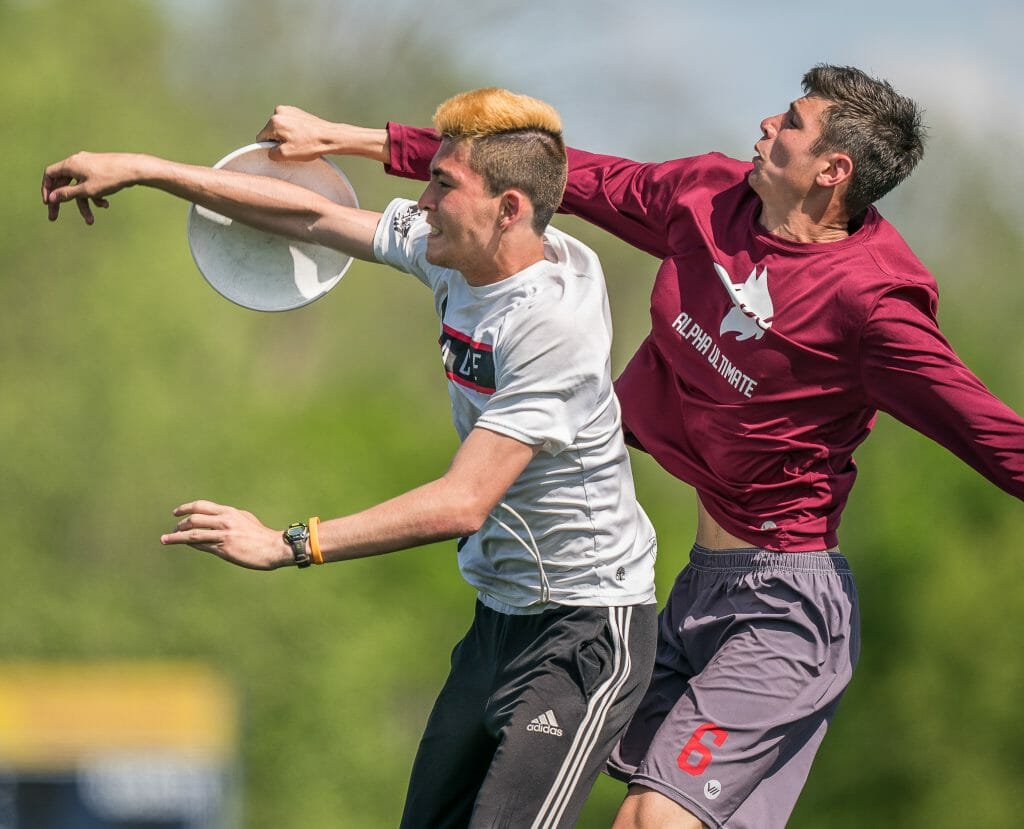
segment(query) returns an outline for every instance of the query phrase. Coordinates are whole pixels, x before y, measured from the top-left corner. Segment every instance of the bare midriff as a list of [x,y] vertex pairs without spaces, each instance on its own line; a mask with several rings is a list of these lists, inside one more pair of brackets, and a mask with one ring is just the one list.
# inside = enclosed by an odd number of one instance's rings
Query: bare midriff
[[[697,501],[698,518],[697,525],[696,544],[708,550],[715,551],[742,549],[758,549],[760,545],[746,541],[726,531],[707,511],[698,496]],[[838,552],[839,547],[831,547],[826,552]]]
[[727,532],[707,511],[698,496],[697,501],[698,515],[696,541],[697,545],[709,550],[721,550],[751,548],[757,548],[759,545],[745,541]]

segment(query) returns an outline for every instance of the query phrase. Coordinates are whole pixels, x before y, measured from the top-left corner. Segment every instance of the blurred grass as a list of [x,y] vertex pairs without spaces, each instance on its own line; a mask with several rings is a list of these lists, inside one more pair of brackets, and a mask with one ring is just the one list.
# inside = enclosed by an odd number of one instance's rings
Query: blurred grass
[[[276,103],[288,102],[355,122],[426,121],[437,101],[474,81],[456,76],[416,34],[415,21],[386,20],[392,40],[330,51],[349,6],[298,20],[282,4],[225,2],[222,20],[238,24],[197,34],[144,2],[0,2],[0,60],[7,106],[0,170],[12,196],[0,202],[4,275],[0,283],[0,429],[4,475],[0,476],[0,521],[7,543],[0,597],[0,659],[200,658],[221,669],[240,689],[244,718],[245,826],[395,826],[419,732],[446,671],[448,653],[469,622],[473,595],[457,574],[453,545],[443,544],[315,571],[252,574],[187,549],[164,549],[157,542],[175,504],[201,496],[249,508],[271,525],[360,509],[441,473],[456,446],[436,357],[436,323],[424,289],[376,265],[357,263],[327,298],[289,315],[255,314],[226,303],[201,281],[186,248],[184,204],[145,190],[120,193],[89,229],[72,213],[50,227],[36,195],[43,166],[78,149],[138,149],[205,164],[252,138]],[[858,457],[862,474],[842,526],[843,547],[858,574],[864,615],[863,659],[790,826],[856,826],[943,827],[1015,825],[1024,755],[1014,696],[1024,680],[1014,632],[1024,604],[1016,560],[1024,523],[1021,507],[939,448],[884,417]],[[987,196],[985,166],[959,147],[943,201],[958,204],[950,226],[928,226],[929,176],[912,179],[885,213],[921,233],[922,252],[943,286],[942,323],[951,340],[987,383],[1019,412],[1024,406],[1019,340],[1021,235]],[[608,276],[616,329],[614,364],[620,369],[647,329],[647,299],[656,262],[567,217],[556,222],[599,250]],[[643,456],[634,455],[638,492],[659,531],[658,593],[663,601],[693,539],[693,494]],[[384,178],[376,164],[343,162],[364,206],[380,209],[392,195],[416,195],[417,184]],[[580,826],[607,826],[623,791],[617,783],[600,780]],[[321,42],[312,50],[274,33],[321,26]],[[372,7],[352,2],[352,17],[364,22]]]

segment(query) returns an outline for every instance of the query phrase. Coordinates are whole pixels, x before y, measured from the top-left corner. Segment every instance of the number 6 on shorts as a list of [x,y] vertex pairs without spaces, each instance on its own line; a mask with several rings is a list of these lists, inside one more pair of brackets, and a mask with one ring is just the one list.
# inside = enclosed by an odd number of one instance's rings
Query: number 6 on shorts
[[716,747],[722,746],[728,736],[728,732],[711,723],[705,723],[697,728],[682,749],[677,759],[677,763],[680,769],[689,774],[696,776],[701,775],[713,759],[712,751],[701,741],[705,734],[710,732],[712,736],[712,741]]

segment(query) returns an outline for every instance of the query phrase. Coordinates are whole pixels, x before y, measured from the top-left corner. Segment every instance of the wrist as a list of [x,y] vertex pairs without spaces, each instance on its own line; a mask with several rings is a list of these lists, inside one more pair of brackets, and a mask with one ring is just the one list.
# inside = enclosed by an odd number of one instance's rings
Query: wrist
[[276,534],[277,543],[274,550],[274,557],[271,569],[294,568],[296,564],[293,551],[291,547],[283,538],[282,533],[278,532]]
[[289,525],[283,532],[281,536],[290,554],[291,563],[301,568],[307,568],[312,562],[312,556],[310,550],[310,538],[308,525],[301,522],[296,522]]
[[170,180],[170,171],[173,167],[173,163],[155,156],[137,153],[127,155],[125,166],[131,178],[125,184],[134,185],[157,186],[162,183]]
[[383,129],[356,126],[347,124],[335,124],[335,130],[331,140],[335,155],[353,155],[381,162],[386,164],[390,155],[387,149],[388,141],[387,131]]

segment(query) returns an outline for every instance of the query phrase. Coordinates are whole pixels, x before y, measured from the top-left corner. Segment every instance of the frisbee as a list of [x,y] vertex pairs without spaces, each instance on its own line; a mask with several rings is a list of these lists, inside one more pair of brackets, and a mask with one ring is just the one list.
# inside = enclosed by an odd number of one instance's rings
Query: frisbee
[[[338,283],[350,265],[353,258],[338,251],[310,243],[299,242],[255,229],[193,203],[188,214],[188,240],[193,259],[204,278],[223,297],[245,308],[260,311],[286,311],[304,306],[322,297]],[[259,142],[239,148],[218,161],[213,167],[281,179],[309,189],[339,204],[358,208],[356,195],[349,181],[339,168],[327,159],[308,161],[272,161],[268,154],[275,142]]]

